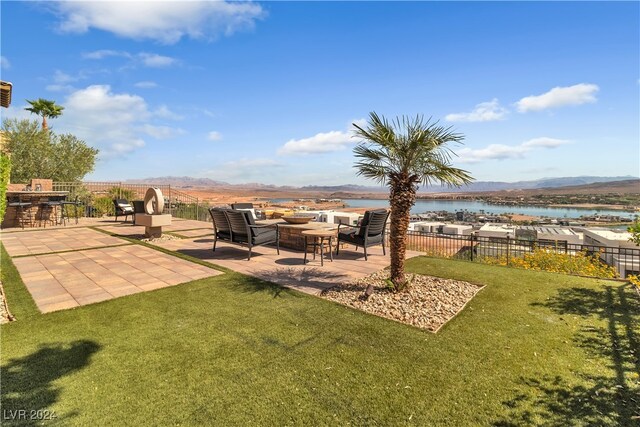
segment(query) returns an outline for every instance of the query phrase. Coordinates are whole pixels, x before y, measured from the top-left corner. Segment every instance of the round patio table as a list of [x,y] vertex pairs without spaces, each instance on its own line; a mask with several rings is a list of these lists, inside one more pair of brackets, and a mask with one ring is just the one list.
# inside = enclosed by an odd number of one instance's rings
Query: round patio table
[[325,239],[328,243],[329,253],[331,262],[333,262],[332,247],[332,240],[336,235],[336,230],[305,230],[300,233],[304,236],[305,244],[305,251],[303,264],[307,264],[307,253],[309,245],[308,240],[309,237],[313,238],[311,246],[313,247],[313,257],[315,260],[316,252],[316,247],[320,247],[320,256],[321,266],[323,266],[324,250]]

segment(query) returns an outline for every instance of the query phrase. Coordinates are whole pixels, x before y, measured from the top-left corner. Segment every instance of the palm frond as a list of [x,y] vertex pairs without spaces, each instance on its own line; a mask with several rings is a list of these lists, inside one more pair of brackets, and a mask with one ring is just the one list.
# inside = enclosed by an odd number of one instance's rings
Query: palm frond
[[354,135],[362,140],[354,149],[354,155],[358,160],[355,165],[358,174],[384,183],[394,176],[404,176],[408,179],[427,184],[437,182],[451,186],[457,186],[469,183],[473,180],[469,172],[452,166],[451,160],[455,153],[449,145],[463,143],[464,135],[458,133],[450,126],[443,126],[431,118],[425,119],[420,114],[414,117],[402,116],[390,121],[374,112],[371,112],[366,126],[360,126],[354,123]]

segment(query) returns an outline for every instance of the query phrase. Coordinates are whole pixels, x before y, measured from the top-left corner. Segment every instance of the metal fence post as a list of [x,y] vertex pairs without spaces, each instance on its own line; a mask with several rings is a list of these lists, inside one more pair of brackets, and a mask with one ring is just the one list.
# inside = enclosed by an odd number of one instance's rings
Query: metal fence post
[[509,265],[510,261],[510,237],[507,233],[506,240],[506,264]]
[[475,248],[474,244],[474,240],[475,234],[472,232],[470,235],[471,248],[470,251],[470,260],[473,261],[473,255]]

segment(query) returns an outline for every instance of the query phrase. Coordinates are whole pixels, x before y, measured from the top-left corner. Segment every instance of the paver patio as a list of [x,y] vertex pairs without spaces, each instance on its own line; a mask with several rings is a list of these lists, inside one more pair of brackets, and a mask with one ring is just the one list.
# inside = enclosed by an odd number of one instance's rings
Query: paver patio
[[[171,225],[163,226],[163,232],[174,232],[182,236],[192,237],[203,236],[213,233],[212,224],[204,221],[188,220],[177,219],[173,218]],[[104,221],[99,224],[95,224],[96,227],[107,232],[119,235],[126,236],[140,235],[144,234],[144,226],[133,226],[131,222],[113,222],[115,221],[104,222]]]
[[[324,266],[320,265],[319,254],[307,264],[303,265],[303,253],[281,248],[278,256],[275,246],[254,246],[251,261],[247,260],[248,248],[222,242],[218,242],[215,253],[212,249],[213,238],[205,237],[155,242],[158,246],[222,266],[241,273],[256,277],[307,293],[317,295],[327,288],[368,275],[387,267],[389,263],[389,255],[383,255],[381,246],[368,248],[369,259],[365,262],[362,248],[356,252],[353,246],[347,245],[341,250],[339,255],[334,257],[334,262],[330,262],[329,257],[325,258]],[[417,252],[407,251],[407,259],[421,254]]]
[[[217,270],[187,261],[140,245],[132,244],[124,240],[87,227],[92,226],[116,235],[127,236],[144,234],[144,227],[103,219],[88,219],[85,227],[64,228],[60,227],[38,230],[1,233],[3,244],[14,260],[15,265],[40,310],[46,312],[75,307],[134,293],[160,288],[220,274]],[[190,238],[151,242],[157,246],[179,253],[189,255],[207,262],[307,293],[317,295],[327,288],[371,274],[388,266],[390,257],[382,255],[382,247],[369,248],[369,261],[364,260],[362,249],[355,251],[353,246],[346,245],[332,263],[326,257],[324,267],[320,265],[319,255],[303,266],[303,253],[282,248],[278,256],[275,247],[267,246],[254,247],[251,261],[247,261],[247,248],[219,241],[216,252],[212,252],[212,224],[202,221],[174,219],[172,225],[162,228]],[[420,253],[408,251],[407,257],[416,256]],[[74,251],[53,254],[62,251]]]
[[128,244],[128,242],[122,240],[88,228],[56,228],[52,229],[44,229],[20,232],[16,233],[2,233],[2,241],[9,255],[13,257],[27,255],[32,255],[63,251],[76,250],[100,247],[122,244]]
[[217,270],[177,258],[140,245],[121,246],[55,254],[47,254],[17,258],[13,260],[27,288],[33,297],[36,304],[43,313],[93,303],[131,294],[170,286],[220,274]]

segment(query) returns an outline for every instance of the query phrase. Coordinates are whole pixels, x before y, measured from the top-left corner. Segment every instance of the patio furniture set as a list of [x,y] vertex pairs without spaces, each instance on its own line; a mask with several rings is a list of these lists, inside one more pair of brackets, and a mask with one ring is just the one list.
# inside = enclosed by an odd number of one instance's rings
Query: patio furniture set
[[282,230],[298,229],[298,234],[303,241],[304,257],[303,263],[307,263],[307,254],[310,246],[315,260],[316,248],[320,251],[321,266],[323,265],[325,246],[327,244],[328,254],[333,262],[333,243],[335,238],[336,255],[339,255],[339,243],[349,243],[357,247],[363,247],[365,260],[368,259],[367,248],[382,244],[383,252],[386,256],[385,243],[386,222],[390,213],[385,209],[366,211],[360,224],[356,227],[346,224],[331,224],[314,222],[307,224],[288,224],[283,220],[269,220],[256,222],[250,207],[244,205],[241,209],[211,208],[209,212],[213,221],[214,239],[212,250],[215,252],[218,240],[236,244],[248,247],[248,259],[250,261],[253,247],[262,245],[275,244],[279,256]]

